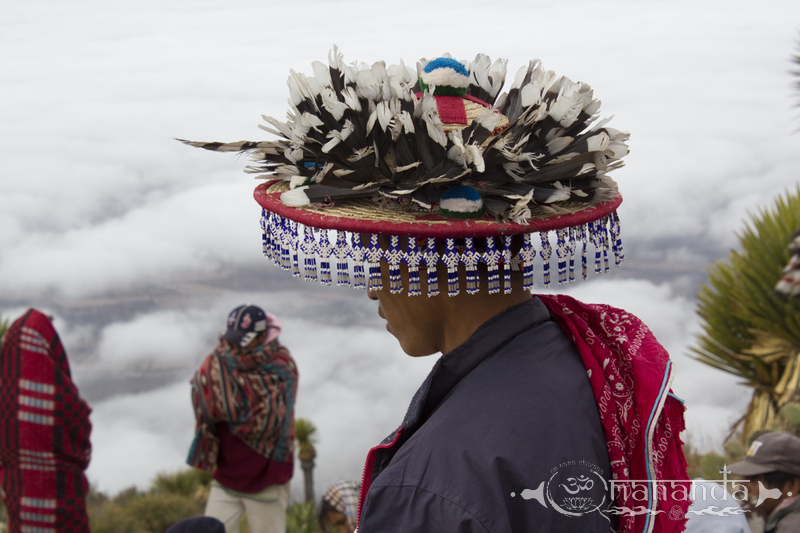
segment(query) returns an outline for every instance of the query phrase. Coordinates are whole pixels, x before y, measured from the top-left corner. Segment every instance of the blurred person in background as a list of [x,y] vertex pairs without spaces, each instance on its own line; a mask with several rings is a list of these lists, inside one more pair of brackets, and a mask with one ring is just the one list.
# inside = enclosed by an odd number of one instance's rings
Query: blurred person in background
[[331,486],[322,497],[318,518],[321,530],[325,533],[353,533],[356,528],[359,492],[360,485],[352,481],[341,481]]
[[753,441],[744,459],[730,466],[729,470],[736,476],[750,479],[747,484],[749,500],[762,500],[761,504],[753,507],[753,511],[765,519],[764,533],[793,533],[800,532],[800,480],[800,438],[788,433],[772,432],[761,435]]
[[293,471],[294,431],[294,409],[298,375],[295,363],[289,352],[278,340],[282,325],[278,318],[253,305],[241,305],[228,315],[227,327],[214,351],[205,358],[192,380],[192,400],[196,417],[196,434],[187,459],[188,464],[211,472],[213,479],[205,514],[218,519],[225,525],[226,533],[238,533],[241,515],[246,511],[251,533],[284,533],[290,481]]
[[62,533],[89,533],[89,525],[85,503],[88,485],[84,472],[89,463],[91,455],[89,409],[72,380],[67,355],[50,318],[37,310],[29,309],[10,326],[2,340],[0,352],[0,478],[2,482],[1,494],[8,513],[8,533],[33,532]]

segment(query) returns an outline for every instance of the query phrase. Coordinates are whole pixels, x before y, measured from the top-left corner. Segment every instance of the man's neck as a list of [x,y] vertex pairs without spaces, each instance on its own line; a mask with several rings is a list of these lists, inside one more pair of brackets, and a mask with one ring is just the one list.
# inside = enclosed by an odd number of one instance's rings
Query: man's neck
[[442,322],[442,330],[441,353],[448,353],[468,339],[478,328],[493,317],[509,308],[531,300],[531,294],[520,287],[516,287],[510,294],[488,294],[487,290],[483,290],[474,295],[467,294],[463,291],[454,297],[441,294]]

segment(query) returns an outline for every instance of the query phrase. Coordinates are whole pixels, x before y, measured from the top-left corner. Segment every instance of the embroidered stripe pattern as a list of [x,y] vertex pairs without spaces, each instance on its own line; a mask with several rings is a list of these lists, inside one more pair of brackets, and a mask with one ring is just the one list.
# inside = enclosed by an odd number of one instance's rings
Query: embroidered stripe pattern
[[55,533],[56,531],[54,528],[37,526],[22,525],[21,530],[22,533]]
[[36,498],[22,497],[21,500],[21,505],[25,507],[30,507],[44,509],[55,509],[57,501],[54,499],[40,499]]
[[19,395],[19,403],[22,405],[39,409],[53,411],[55,404],[53,401],[24,395]]
[[54,454],[50,452],[36,452],[22,449],[24,450],[20,450],[20,469],[43,471],[52,471],[56,469],[56,462]]
[[37,424],[53,426],[54,424],[54,417],[50,416],[37,414],[19,410],[18,415],[18,420]]
[[54,394],[55,390],[54,386],[49,384],[36,382],[24,379],[20,379],[19,382],[19,386],[20,388],[44,394]]
[[24,520],[34,522],[55,523],[55,515],[51,514],[40,514],[28,512],[22,512],[20,517]]

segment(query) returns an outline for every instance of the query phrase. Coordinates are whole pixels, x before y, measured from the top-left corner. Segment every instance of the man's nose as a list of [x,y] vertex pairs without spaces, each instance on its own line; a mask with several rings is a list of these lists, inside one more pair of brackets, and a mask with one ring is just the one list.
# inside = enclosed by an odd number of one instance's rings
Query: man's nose
[[376,301],[378,300],[377,291],[375,290],[369,289],[367,292],[368,298],[371,300]]

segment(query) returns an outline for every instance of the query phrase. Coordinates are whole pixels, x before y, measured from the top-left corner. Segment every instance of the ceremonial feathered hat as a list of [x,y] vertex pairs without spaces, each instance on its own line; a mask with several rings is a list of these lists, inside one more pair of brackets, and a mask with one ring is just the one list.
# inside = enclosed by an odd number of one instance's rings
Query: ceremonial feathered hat
[[538,59],[519,70],[509,91],[499,94],[506,77],[506,62],[479,54],[472,62],[460,62],[448,56],[418,62],[416,73],[403,63],[386,67],[385,63],[347,65],[334,47],[327,65],[313,62],[313,77],[291,72],[288,82],[291,99],[286,123],[267,116],[265,130],[278,137],[275,141],[182,142],[215,151],[248,153],[253,163],[246,170],[268,180],[257,187],[253,196],[262,207],[263,253],[286,271],[328,285],[333,284],[332,262],[336,261],[336,284],[381,290],[380,262],[388,264],[391,292],[402,292],[401,265],[409,267],[408,295],[420,294],[420,269],[427,269],[428,295],[438,295],[437,265],[444,264],[448,271],[448,295],[459,293],[458,268],[464,266],[469,294],[479,290],[478,263],[485,264],[490,294],[501,290],[510,291],[510,270],[523,270],[525,289],[533,287],[535,264],[542,264],[544,285],[550,283],[551,232],[555,237],[559,284],[575,280],[575,256],[580,256],[582,275],[587,278],[587,245],[595,249],[594,272],[608,271],[610,252],[618,265],[623,258],[616,210],[622,199],[608,172],[621,166],[629,134],[607,127],[589,85],[543,70]]

